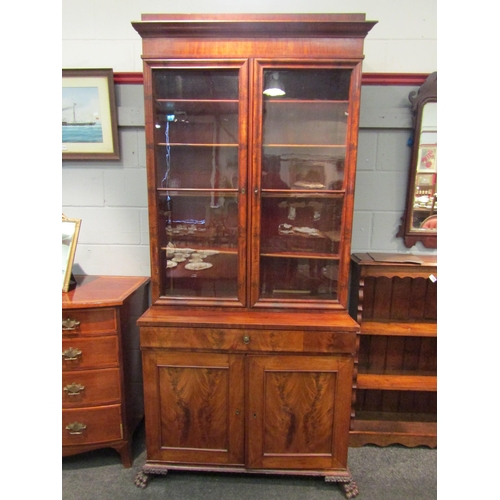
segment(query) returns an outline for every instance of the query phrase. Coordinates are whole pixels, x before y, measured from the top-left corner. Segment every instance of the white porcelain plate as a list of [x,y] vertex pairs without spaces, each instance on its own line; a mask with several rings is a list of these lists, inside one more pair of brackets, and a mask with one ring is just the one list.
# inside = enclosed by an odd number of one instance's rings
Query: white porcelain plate
[[219,254],[220,252],[216,250],[200,250],[200,253],[205,254],[207,256],[211,256]]
[[185,265],[185,268],[189,270],[193,270],[195,271],[208,269],[212,267],[212,263],[204,262],[192,262]]

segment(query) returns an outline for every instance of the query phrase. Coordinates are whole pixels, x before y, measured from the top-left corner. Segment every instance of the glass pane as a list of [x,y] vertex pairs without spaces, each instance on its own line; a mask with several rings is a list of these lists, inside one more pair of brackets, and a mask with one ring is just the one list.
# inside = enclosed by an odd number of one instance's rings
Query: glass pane
[[157,101],[155,119],[155,139],[157,143],[174,144],[204,144],[208,145],[219,144],[238,145],[238,101],[229,102],[221,102],[205,101],[201,102]]
[[301,258],[267,257],[262,257],[260,271],[260,294],[262,298],[285,299],[302,299],[333,300],[337,299],[338,271],[338,261],[323,259]]
[[186,69],[166,68],[153,70],[153,87],[156,92],[155,99],[186,99],[190,100],[205,99],[238,99],[238,70],[213,69]]
[[298,253],[308,253],[336,255],[339,251],[340,233],[343,198],[339,197],[322,198],[318,197],[296,197],[264,196],[262,200],[261,223],[261,253],[291,252]]
[[308,69],[294,69],[264,70],[264,85],[267,86],[271,78],[277,78],[282,85],[285,93],[281,98],[285,99],[304,100],[343,100],[347,101],[349,97],[351,69],[326,69],[310,68]]
[[262,189],[325,190],[343,190],[345,155],[345,147],[333,149],[323,148],[308,148],[307,150],[299,148],[264,148],[263,149],[262,166]]
[[421,127],[418,145],[418,154],[414,190],[412,221],[412,230],[425,231],[437,231],[437,103],[433,102],[428,102],[423,106]]
[[238,258],[237,252],[238,230],[238,211],[237,196],[214,194],[179,195],[173,192],[159,194],[159,225],[160,229],[161,249],[160,268],[165,270],[164,294],[170,296],[237,297]]
[[239,69],[162,68],[153,70],[155,143],[156,180],[158,191],[158,236],[161,249],[159,267],[162,274],[162,296],[175,297],[237,298],[239,262],[238,249],[238,228],[239,136]]
[[345,145],[347,125],[347,117],[348,103],[344,102],[300,101],[264,101],[263,128],[263,145],[272,145],[292,144],[297,145]]
[[343,190],[346,151],[350,70],[326,69],[307,69],[303,70],[264,70],[264,87],[268,87],[269,81],[278,79],[285,95],[274,97],[263,97],[263,112],[262,189],[282,189]]
[[165,273],[165,283],[163,295],[173,297],[233,298],[237,298],[237,279],[238,261],[236,252],[220,252],[216,255],[203,252],[192,253],[188,255],[178,251],[175,256],[169,259]]
[[[351,70],[309,68],[293,70],[265,70],[262,126],[260,252],[260,276],[259,291],[261,299],[292,300],[338,300],[338,276],[345,190],[344,175],[347,146],[348,119]],[[266,95],[268,87],[274,87],[274,91]]]
[[168,147],[160,146],[156,148],[157,186],[164,188],[218,189],[238,189],[238,147],[198,146],[174,146]]
[[216,193],[184,193],[178,194],[174,191],[159,194],[159,206],[160,222],[165,230],[165,244],[177,247],[192,247],[196,249],[219,249],[236,248],[237,244],[238,212],[237,195],[232,195]]

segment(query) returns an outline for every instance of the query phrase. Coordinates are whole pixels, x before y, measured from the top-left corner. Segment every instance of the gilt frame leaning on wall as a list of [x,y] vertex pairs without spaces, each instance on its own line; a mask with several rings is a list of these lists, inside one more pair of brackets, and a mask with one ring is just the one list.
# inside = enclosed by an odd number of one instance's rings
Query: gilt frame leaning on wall
[[62,69],[62,160],[98,160],[107,159],[114,160],[120,158],[118,135],[117,112],[115,96],[113,69]]
[[69,292],[72,270],[81,223],[81,219],[73,219],[67,218],[63,213],[62,218],[62,292]]

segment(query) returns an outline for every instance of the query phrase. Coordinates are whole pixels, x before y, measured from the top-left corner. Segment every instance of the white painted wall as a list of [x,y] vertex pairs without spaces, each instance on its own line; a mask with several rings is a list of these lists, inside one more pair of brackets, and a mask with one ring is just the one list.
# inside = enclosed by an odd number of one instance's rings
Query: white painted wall
[[141,50],[141,39],[131,25],[131,21],[139,21],[142,13],[347,13],[366,13],[367,19],[379,21],[366,38],[364,72],[415,73],[431,73],[437,69],[437,0],[286,0],[241,0],[237,2],[233,0],[187,0],[181,1],[147,0],[62,0],[62,66],[66,68],[111,67],[115,72],[142,71]]

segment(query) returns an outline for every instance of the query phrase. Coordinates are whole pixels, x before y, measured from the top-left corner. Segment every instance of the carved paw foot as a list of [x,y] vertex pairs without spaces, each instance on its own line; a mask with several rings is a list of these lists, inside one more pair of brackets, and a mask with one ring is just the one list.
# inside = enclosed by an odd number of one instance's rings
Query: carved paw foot
[[358,487],[352,477],[347,477],[325,476],[325,482],[329,482],[340,483],[341,488],[342,488],[347,499],[355,498],[359,493]]
[[141,471],[139,472],[138,472],[134,481],[134,483],[137,487],[142,489],[146,488],[147,485],[149,481],[149,476],[142,471]]
[[356,484],[352,479],[351,481],[344,483],[341,484],[343,490],[347,499],[353,498],[357,496],[359,492],[358,488]]

